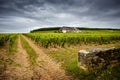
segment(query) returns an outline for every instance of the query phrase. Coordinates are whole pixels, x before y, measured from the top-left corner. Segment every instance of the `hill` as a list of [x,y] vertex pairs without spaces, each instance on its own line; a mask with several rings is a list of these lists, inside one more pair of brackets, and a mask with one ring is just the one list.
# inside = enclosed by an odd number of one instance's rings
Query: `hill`
[[29,31],[32,33],[35,32],[46,32],[46,31],[50,32],[54,32],[59,30],[61,28],[59,27],[49,27],[45,28],[41,28]]
[[[37,32],[58,32],[58,30],[62,27],[45,27],[47,28],[42,28],[31,30],[30,33]],[[93,28],[81,27],[76,27],[77,29],[82,30],[120,30],[120,29],[108,28]]]

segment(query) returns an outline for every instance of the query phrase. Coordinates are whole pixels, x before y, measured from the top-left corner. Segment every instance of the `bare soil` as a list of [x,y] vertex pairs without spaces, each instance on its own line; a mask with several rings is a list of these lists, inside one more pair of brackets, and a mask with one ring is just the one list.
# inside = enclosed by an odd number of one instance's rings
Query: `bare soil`
[[9,74],[10,78],[9,76],[8,80],[31,80],[33,75],[33,71],[29,68],[31,68],[29,63],[28,59],[27,55],[28,56],[26,52],[23,48],[21,44],[20,36],[19,36],[17,44],[17,53],[15,53],[15,55],[13,57],[14,64],[8,68],[8,71],[7,69],[6,74]]
[[36,45],[33,41],[22,35],[22,36],[29,44],[35,51],[38,56],[38,58],[36,60],[38,64],[38,67],[37,65],[35,69],[34,67],[34,73],[35,71],[36,75],[39,75],[40,79],[43,80],[71,80],[72,78],[73,77],[69,76],[66,75],[64,70],[62,68],[61,70],[61,65],[57,63],[54,61],[43,52],[41,48],[40,50],[40,47]]
[[5,72],[7,68],[7,64],[8,66],[7,62],[8,58],[7,55],[8,49],[7,51],[8,47],[7,44],[2,45],[4,46],[0,46],[0,80],[4,80],[3,79],[7,77],[5,76],[7,76]]

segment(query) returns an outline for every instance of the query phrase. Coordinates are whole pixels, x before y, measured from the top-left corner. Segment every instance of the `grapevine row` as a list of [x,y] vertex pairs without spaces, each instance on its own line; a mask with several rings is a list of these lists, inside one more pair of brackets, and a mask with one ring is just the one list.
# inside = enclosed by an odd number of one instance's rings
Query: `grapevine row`
[[64,33],[66,34],[62,33],[32,33],[24,34],[29,37],[36,42],[41,46],[46,47],[46,48],[50,46],[55,47],[59,46],[62,47],[66,46],[67,44],[67,46],[81,44],[85,44],[94,43],[101,44],[110,43],[112,41],[119,41],[120,39],[120,31],[115,31],[111,32],[103,32],[105,33],[98,32],[94,32],[78,33]]

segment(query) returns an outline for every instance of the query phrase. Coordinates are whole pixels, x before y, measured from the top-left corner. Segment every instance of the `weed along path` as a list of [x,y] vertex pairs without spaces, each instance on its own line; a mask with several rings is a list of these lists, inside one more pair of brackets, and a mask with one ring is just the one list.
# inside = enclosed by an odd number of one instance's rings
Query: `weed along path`
[[31,69],[30,70],[30,65],[28,60],[28,56],[26,52],[23,48],[21,43],[20,36],[18,37],[17,50],[17,51],[13,57],[13,59],[15,63],[11,68],[10,66],[10,71],[11,77],[12,79],[10,80],[31,80],[31,78],[33,75],[33,73]]
[[35,43],[34,45],[34,42],[26,37],[22,35],[22,36],[29,44],[35,51],[38,57],[37,57],[36,61],[38,65],[36,66],[40,66],[35,68],[36,69],[38,69],[39,73],[41,76],[41,80],[71,80],[71,77],[66,75],[64,70],[60,68],[60,65],[59,64],[55,62],[44,53]]

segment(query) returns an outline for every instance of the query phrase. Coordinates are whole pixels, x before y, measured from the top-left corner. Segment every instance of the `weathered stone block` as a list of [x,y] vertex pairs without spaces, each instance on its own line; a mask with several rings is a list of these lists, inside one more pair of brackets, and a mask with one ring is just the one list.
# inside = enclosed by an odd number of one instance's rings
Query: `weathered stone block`
[[113,65],[118,64],[120,64],[120,48],[109,48],[105,49],[97,48],[96,49],[92,49],[87,51],[88,50],[80,50],[78,53],[78,63],[79,67],[80,67],[85,70],[91,71],[100,69],[105,68],[107,68],[108,65],[115,64]]

